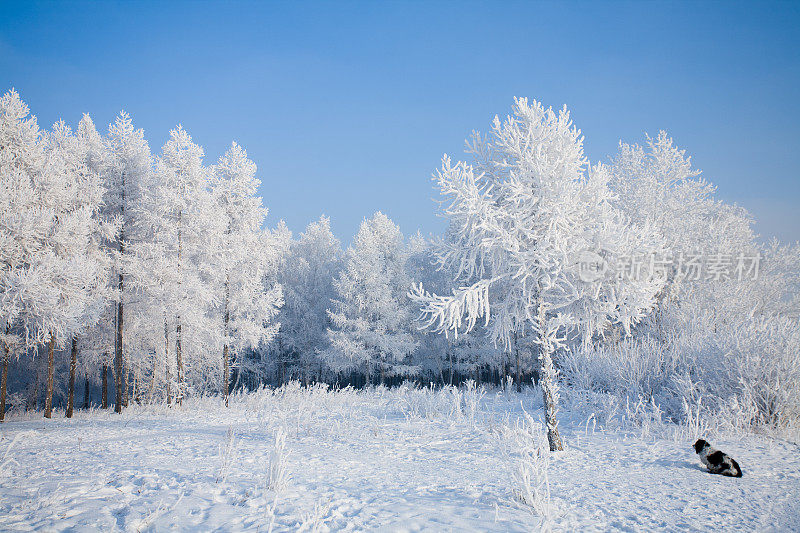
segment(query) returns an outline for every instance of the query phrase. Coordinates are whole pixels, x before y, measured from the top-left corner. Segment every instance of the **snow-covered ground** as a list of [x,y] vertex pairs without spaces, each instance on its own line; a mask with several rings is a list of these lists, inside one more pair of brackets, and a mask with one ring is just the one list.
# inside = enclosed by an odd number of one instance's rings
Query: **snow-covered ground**
[[[604,428],[582,412],[563,410],[561,417],[567,451],[547,455],[551,515],[549,523],[513,498],[516,485],[509,473],[520,459],[506,452],[521,434],[518,425],[524,409],[535,418],[541,416],[537,393],[480,393],[410,389],[328,392],[321,388],[308,391],[292,385],[276,392],[263,391],[233,398],[228,409],[213,398],[188,400],[182,407],[133,406],[120,415],[101,411],[79,412],[69,421],[59,412],[49,421],[36,414],[13,415],[0,428],[0,530],[140,531],[197,530],[207,531],[362,530],[411,531],[531,531],[549,525],[556,530],[777,531],[800,530],[800,448],[788,441],[753,435],[712,440],[712,444],[733,455],[743,467],[744,478],[736,479],[706,474],[693,452],[690,431],[658,432],[661,437],[643,436],[642,431]],[[283,483],[269,465],[280,466],[283,455],[275,444],[277,434],[285,434],[287,480]]]

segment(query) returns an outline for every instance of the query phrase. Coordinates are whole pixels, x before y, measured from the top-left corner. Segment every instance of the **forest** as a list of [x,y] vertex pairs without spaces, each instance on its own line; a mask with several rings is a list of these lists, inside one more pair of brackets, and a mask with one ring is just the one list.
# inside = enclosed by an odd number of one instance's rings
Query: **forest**
[[212,165],[179,124],[156,155],[124,111],[101,135],[87,113],[74,129],[62,121],[42,130],[19,94],[12,89],[0,99],[0,255],[0,312],[4,326],[0,415],[43,407],[45,417],[96,404],[119,411],[133,403],[181,404],[188,396],[218,395],[226,403],[231,392],[299,381],[304,387],[319,382],[335,387],[376,385],[488,383],[543,386],[552,449],[558,448],[555,412],[560,387],[660,406],[669,418],[679,422],[700,406],[723,422],[743,427],[790,427],[800,419],[800,246],[759,241],[747,210],[715,199],[715,190],[664,131],[641,144],[622,143],[608,162],[591,164],[583,154],[583,138],[565,107],[557,111],[525,98],[514,99],[512,111],[467,141],[464,162],[445,157],[433,176],[449,226],[444,235],[408,235],[380,211],[365,220],[345,250],[324,215],[295,237],[281,220],[269,228],[256,165],[236,142]]

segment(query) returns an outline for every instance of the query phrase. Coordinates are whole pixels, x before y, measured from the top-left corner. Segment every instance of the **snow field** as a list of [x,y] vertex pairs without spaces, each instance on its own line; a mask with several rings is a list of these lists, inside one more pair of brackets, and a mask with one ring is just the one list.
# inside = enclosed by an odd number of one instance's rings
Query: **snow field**
[[714,437],[713,444],[735,457],[745,471],[742,480],[706,474],[691,448],[692,428],[664,425],[636,431],[613,417],[593,416],[568,398],[560,417],[566,452],[538,453],[546,439],[541,428],[541,401],[538,390],[485,392],[480,388],[430,390],[410,388],[328,391],[324,386],[304,389],[294,384],[232,397],[229,409],[217,398],[191,398],[180,407],[132,406],[121,415],[100,411],[78,411],[71,421],[56,412],[50,421],[35,413],[14,415],[0,427],[0,530],[141,531],[193,530],[212,531],[487,531],[583,530],[666,531],[796,531],[800,508],[800,462],[797,444],[760,435]]

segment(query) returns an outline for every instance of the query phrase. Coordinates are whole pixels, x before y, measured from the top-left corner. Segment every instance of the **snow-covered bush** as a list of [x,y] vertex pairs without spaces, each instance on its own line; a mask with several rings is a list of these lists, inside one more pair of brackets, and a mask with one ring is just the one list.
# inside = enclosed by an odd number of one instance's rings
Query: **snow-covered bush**
[[219,465],[216,480],[217,483],[224,483],[230,472],[232,464],[237,460],[241,441],[237,439],[233,428],[229,425],[224,442],[220,443],[218,455]]
[[671,336],[668,345],[650,336],[623,340],[616,345],[581,347],[566,353],[561,362],[566,381],[571,387],[602,393],[611,393],[624,401],[652,403],[662,409],[667,418],[684,423],[702,416],[711,426],[743,429],[759,426],[785,427],[794,426],[800,422],[800,321],[789,317],[747,317],[736,323],[721,324],[708,314],[697,313],[686,325],[681,334]]
[[480,403],[486,393],[485,387],[477,386],[474,380],[468,380],[465,385],[463,396],[463,410],[471,426],[475,427],[476,415],[479,411],[480,407]]
[[506,473],[509,479],[511,493],[514,501],[542,519],[541,530],[548,530],[558,510],[551,498],[548,470],[549,464],[548,441],[542,425],[531,417],[528,413],[523,411],[523,417],[512,426],[506,427],[501,435],[500,449]]
[[289,452],[286,445],[286,441],[287,433],[283,428],[279,428],[275,431],[273,445],[269,457],[269,463],[266,478],[266,486],[268,490],[277,491],[281,490],[286,487],[289,479],[288,462]]

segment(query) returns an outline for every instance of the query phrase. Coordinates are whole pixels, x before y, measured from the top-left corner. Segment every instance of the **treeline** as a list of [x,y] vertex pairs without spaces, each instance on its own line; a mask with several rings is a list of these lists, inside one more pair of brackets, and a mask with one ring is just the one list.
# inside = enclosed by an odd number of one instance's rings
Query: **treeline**
[[[120,410],[130,402],[180,403],[189,394],[218,393],[226,401],[231,390],[295,380],[357,386],[404,381],[456,383],[467,378],[498,383],[511,375],[518,387],[541,375],[550,426],[554,424],[559,383],[581,389],[661,403],[673,416],[702,396],[713,409],[738,409],[754,420],[778,424],[797,419],[800,406],[800,339],[800,247],[758,243],[747,211],[714,199],[714,188],[692,168],[690,160],[663,132],[643,146],[624,144],[607,164],[590,165],[583,154],[582,138],[565,109],[558,113],[520,98],[510,116],[468,142],[468,161],[454,164],[447,156],[436,176],[450,226],[442,237],[406,236],[380,211],[364,222],[345,251],[324,216],[295,238],[281,221],[274,229],[263,229],[267,211],[258,195],[257,167],[236,143],[214,164],[204,164],[203,151],[179,125],[156,155],[124,112],[100,135],[87,114],[73,130],[61,121],[44,131],[13,89],[0,99],[0,320],[4,350],[0,418],[6,405],[35,407],[43,395],[45,416],[51,416],[54,399],[63,403],[68,417],[77,403],[100,391],[100,404]],[[550,444],[558,444],[554,425]]]

